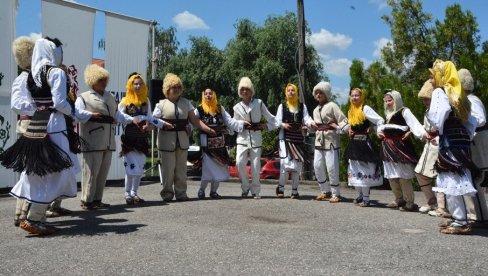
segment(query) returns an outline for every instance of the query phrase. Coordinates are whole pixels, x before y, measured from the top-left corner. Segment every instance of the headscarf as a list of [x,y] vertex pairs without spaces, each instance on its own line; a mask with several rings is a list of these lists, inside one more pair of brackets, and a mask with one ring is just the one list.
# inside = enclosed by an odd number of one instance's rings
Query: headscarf
[[403,107],[403,101],[401,95],[398,91],[392,90],[385,93],[385,96],[388,95],[392,97],[394,102],[393,109],[391,110],[388,109],[385,102],[385,104],[384,104],[386,119],[388,120]]
[[360,98],[359,103],[355,104],[354,104],[350,98],[350,105],[351,103],[348,113],[348,122],[353,126],[355,126],[361,124],[364,120],[365,122],[366,118],[363,108],[365,100],[365,91],[359,88],[352,88],[350,91],[350,95],[351,95],[353,91],[358,91],[360,94]]
[[[133,74],[128,80],[126,84],[126,94],[122,101],[125,106],[128,106],[132,104],[139,107],[140,106],[144,103],[147,103],[147,92],[148,90],[145,82],[140,74]],[[133,83],[136,78],[140,78],[142,82],[142,85],[139,91],[135,91],[133,87]]]
[[461,83],[456,69],[454,64],[450,61],[444,61],[437,59],[434,63],[432,68],[428,69],[434,78],[436,87],[442,87],[447,95],[449,99],[450,104],[454,110],[456,116],[464,122],[466,121],[470,112],[470,105],[465,93],[463,91]]
[[56,66],[55,61],[54,52],[56,48],[55,44],[47,39],[41,38],[36,41],[35,44],[32,56],[31,72],[35,83],[37,87],[42,87],[41,72],[46,73],[46,65],[52,66]]
[[214,115],[218,113],[218,105],[217,96],[215,91],[211,90],[213,95],[212,99],[209,102],[205,97],[205,89],[202,93],[202,95],[201,104],[204,111],[204,112]]
[[[286,104],[289,110],[298,110],[299,108],[299,92],[297,86],[291,83],[288,83],[285,88],[285,94]],[[295,92],[295,94],[292,98],[288,98],[287,93],[288,87],[290,87],[291,86]]]

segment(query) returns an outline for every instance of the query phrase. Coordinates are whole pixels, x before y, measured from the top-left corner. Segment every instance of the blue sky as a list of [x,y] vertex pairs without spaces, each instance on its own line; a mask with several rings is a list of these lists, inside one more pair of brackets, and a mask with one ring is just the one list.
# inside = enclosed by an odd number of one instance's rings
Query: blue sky
[[[349,82],[348,71],[352,59],[362,59],[366,65],[379,58],[379,49],[390,40],[390,30],[380,17],[391,12],[385,0],[305,0],[305,16],[313,35],[309,39],[319,52],[325,67],[325,72],[329,77],[335,94],[339,95],[339,101],[343,102],[347,97]],[[164,27],[173,26],[177,28],[177,36],[181,47],[186,47],[188,35],[205,36],[211,39],[216,47],[223,49],[228,41],[235,36],[235,23],[240,19],[247,18],[260,25],[271,15],[282,15],[289,11],[296,11],[297,5],[296,0],[247,0],[241,1],[225,0],[87,0],[75,0],[79,4],[148,20],[155,20]],[[445,8],[454,3],[459,3],[464,10],[469,10],[476,16],[482,41],[488,40],[488,1],[484,0],[425,0],[423,4],[424,10],[433,14],[434,19],[443,20]],[[41,32],[41,0],[19,0],[17,20],[17,35],[28,35]],[[103,56],[103,54],[95,50],[94,56]],[[101,35],[96,33],[95,42]],[[97,28],[103,28],[103,24],[98,24]]]

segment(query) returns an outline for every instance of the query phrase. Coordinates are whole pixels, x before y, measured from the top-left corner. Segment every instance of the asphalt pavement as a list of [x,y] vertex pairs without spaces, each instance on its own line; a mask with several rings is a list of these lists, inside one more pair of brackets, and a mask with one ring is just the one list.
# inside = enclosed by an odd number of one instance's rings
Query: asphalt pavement
[[[317,185],[302,185],[299,190],[301,196],[300,200],[289,199],[291,188],[287,186],[285,200],[274,197],[275,184],[262,184],[261,199],[241,199],[239,183],[233,182],[222,183],[219,192],[224,198],[220,200],[197,200],[163,203],[159,196],[160,183],[144,182],[138,192],[147,202],[139,206],[127,206],[124,201],[122,184],[107,186],[103,202],[113,204],[108,210],[87,211],[80,209],[79,198],[63,200],[63,206],[74,211],[72,216],[49,219],[55,226],[62,228],[60,232],[43,238],[31,235],[13,225],[15,199],[7,195],[0,196],[0,229],[1,233],[0,256],[0,275],[240,275],[488,275],[488,230],[475,229],[471,235],[460,236],[440,234],[437,224],[443,220],[418,213],[407,213],[384,208],[393,198],[390,190],[371,190],[372,207],[362,208],[354,205],[351,200],[357,196],[353,189],[343,188],[342,194],[347,200],[336,204],[312,200],[318,192]],[[188,181],[188,196],[196,198],[199,181]],[[424,199],[421,193],[416,192],[416,202],[424,203]]]

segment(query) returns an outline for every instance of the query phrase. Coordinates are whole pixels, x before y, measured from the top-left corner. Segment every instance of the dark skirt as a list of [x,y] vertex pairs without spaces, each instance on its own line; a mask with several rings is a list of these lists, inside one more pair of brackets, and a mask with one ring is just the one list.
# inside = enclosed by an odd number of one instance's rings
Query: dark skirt
[[30,121],[26,131],[14,144],[2,153],[0,155],[1,164],[8,169],[12,169],[16,172],[24,172],[28,175],[34,174],[35,175],[44,176],[48,174],[60,172],[73,166],[71,159],[68,154],[57,145],[51,141],[47,132],[47,126],[52,110],[36,111]]
[[389,162],[411,164],[416,165],[418,161],[418,158],[413,145],[410,139],[402,140],[402,136],[387,136],[381,141],[382,147],[381,155],[383,161]]
[[380,162],[380,157],[377,149],[373,147],[371,141],[367,135],[356,135],[351,138],[349,143],[346,148],[344,156],[346,160],[352,160],[376,163]]
[[125,128],[124,134],[121,136],[122,148],[121,157],[131,151],[139,151],[149,157],[149,145],[148,136],[147,132],[143,131],[141,127],[145,124],[145,120],[138,125],[132,124],[128,124]]

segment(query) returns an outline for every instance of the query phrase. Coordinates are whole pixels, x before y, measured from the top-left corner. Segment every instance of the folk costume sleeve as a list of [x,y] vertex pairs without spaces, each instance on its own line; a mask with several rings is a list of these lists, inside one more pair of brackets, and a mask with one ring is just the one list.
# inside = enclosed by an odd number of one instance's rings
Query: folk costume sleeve
[[23,115],[31,116],[35,113],[36,108],[35,104],[31,97],[29,92],[27,89],[27,80],[28,72],[22,72],[14,81],[12,85],[11,108],[16,114]]
[[223,117],[224,123],[227,127],[230,135],[232,135],[234,131],[239,132],[241,132],[244,128],[244,122],[241,120],[236,120],[233,118],[228,114],[223,106],[221,106],[221,110]]
[[58,68],[52,68],[48,76],[48,82],[51,88],[53,99],[53,107],[58,111],[66,115],[70,115],[74,114],[71,106],[67,100],[66,81],[66,75],[62,69]]
[[426,133],[425,129],[422,125],[408,108],[405,108],[403,112],[403,117],[404,117],[407,124],[412,132],[417,138],[422,140],[426,138]]
[[471,104],[471,114],[476,120],[476,127],[483,127],[486,123],[486,112],[484,107],[483,104],[479,98],[474,95],[471,94],[467,96]]
[[84,102],[82,98],[80,97],[78,97],[75,102],[75,114],[78,120],[82,123],[86,123],[91,118],[92,114],[92,113],[86,110],[86,107]]

